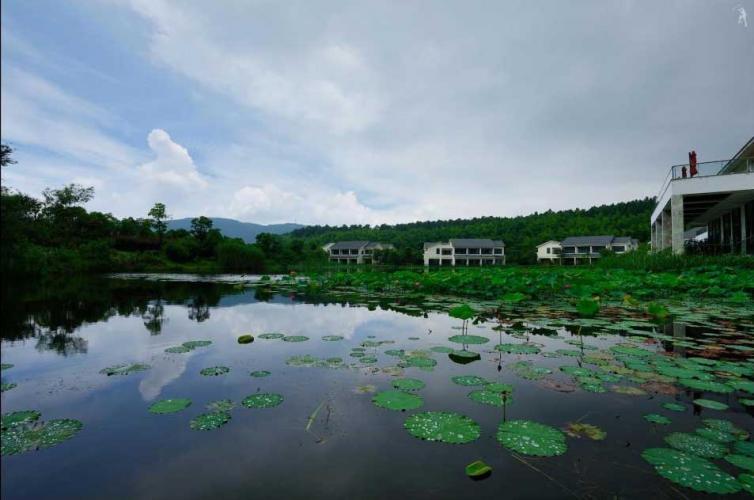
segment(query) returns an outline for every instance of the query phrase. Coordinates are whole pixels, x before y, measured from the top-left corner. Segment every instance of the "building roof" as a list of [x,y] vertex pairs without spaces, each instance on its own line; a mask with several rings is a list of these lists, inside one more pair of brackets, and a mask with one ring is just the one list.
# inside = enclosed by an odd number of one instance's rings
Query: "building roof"
[[612,242],[612,244],[630,244],[634,242],[634,239],[630,237],[615,237]]
[[382,248],[389,249],[395,248],[392,244],[388,243],[376,242],[370,242],[372,241],[368,242],[365,248],[372,249],[376,248],[378,249]]
[[431,247],[436,246],[442,245],[445,243],[441,242],[436,242],[425,242],[423,246],[424,248],[424,250],[426,250]]
[[586,236],[568,237],[561,242],[561,246],[608,246],[614,239],[614,237],[609,235],[603,235],[601,236]]
[[561,243],[560,241],[554,240],[549,240],[539,245],[537,245],[537,248],[550,244],[556,244],[560,245]]
[[370,241],[343,241],[341,242],[337,242],[333,244],[330,248],[331,250],[352,249],[359,249],[366,246]]
[[453,247],[464,248],[488,248],[501,247],[505,246],[504,242],[500,240],[482,239],[450,239],[449,242]]

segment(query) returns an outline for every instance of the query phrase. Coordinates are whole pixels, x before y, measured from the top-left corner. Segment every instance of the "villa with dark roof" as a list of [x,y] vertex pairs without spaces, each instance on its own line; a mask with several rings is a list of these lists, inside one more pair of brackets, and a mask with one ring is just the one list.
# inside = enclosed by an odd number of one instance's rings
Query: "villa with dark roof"
[[393,244],[367,241],[345,241],[341,242],[329,243],[323,247],[323,250],[328,253],[330,263],[349,264],[370,264],[375,262],[376,251],[394,249]]
[[618,254],[638,249],[639,240],[629,237],[616,237],[609,235],[604,236],[583,236],[569,237],[561,241],[551,240],[537,246],[537,261],[573,265],[588,263],[592,263],[594,259],[600,258],[602,251],[608,250]]
[[488,239],[451,239],[447,242],[424,242],[424,266],[468,266],[501,265],[505,264],[505,246],[504,241]]

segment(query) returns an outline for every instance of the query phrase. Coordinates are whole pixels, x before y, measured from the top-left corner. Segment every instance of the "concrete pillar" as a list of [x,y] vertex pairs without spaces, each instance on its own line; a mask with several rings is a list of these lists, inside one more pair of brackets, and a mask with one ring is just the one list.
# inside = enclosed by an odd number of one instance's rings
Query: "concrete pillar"
[[745,206],[743,203],[740,207],[741,221],[741,245],[740,252],[742,255],[746,255],[747,244],[746,237],[746,221]]
[[657,233],[656,222],[652,222],[651,224],[651,228],[650,247],[653,252],[657,252],[657,243],[656,239],[657,237]]
[[675,195],[671,197],[671,230],[672,248],[674,254],[684,254],[684,227],[685,229],[683,206],[683,195]]
[[671,217],[669,212],[663,211],[661,215],[662,222],[661,233],[661,237],[660,250],[664,250],[671,247],[672,242],[671,237],[672,230],[671,223]]

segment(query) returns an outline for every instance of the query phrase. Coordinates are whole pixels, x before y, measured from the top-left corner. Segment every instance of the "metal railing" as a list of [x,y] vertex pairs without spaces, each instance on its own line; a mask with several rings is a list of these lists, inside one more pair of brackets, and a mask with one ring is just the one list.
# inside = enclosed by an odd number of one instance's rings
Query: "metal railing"
[[[697,173],[693,178],[702,177],[710,177],[714,176],[741,173],[750,173],[754,172],[754,158],[737,158],[737,159],[703,162],[697,164]],[[690,165],[686,164],[678,164],[670,167],[669,171],[656,198],[658,203],[673,180],[691,178]]]

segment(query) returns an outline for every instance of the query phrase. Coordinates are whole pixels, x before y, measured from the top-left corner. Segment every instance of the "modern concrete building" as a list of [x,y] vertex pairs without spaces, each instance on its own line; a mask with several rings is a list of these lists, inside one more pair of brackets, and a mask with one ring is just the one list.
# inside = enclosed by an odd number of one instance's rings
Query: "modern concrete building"
[[657,196],[657,203],[650,220],[651,228],[651,246],[654,251],[670,249],[677,254],[683,253],[685,246],[684,234],[688,234],[690,229],[706,227],[708,232],[706,245],[712,253],[729,253],[754,254],[754,137],[752,137],[731,160],[698,163],[698,174],[691,177],[690,165],[676,165],[671,168]]
[[505,264],[505,245],[503,241],[487,239],[452,239],[447,242],[425,242],[424,247],[424,266],[467,266],[500,265]]
[[[638,249],[639,240],[629,237],[616,237],[609,235],[601,236],[585,236],[569,237],[559,242],[553,240],[543,243],[537,247],[538,262],[546,260],[553,263],[559,263],[567,265],[590,264],[596,259],[601,258],[601,251],[608,250],[618,254]],[[551,249],[548,254],[546,249]],[[541,260],[540,255],[544,256]]]
[[353,264],[370,264],[375,262],[375,251],[382,250],[394,249],[394,245],[385,243],[365,241],[345,241],[341,242],[329,243],[323,247],[323,250],[328,253],[330,263]]
[[560,262],[562,248],[560,242],[555,240],[550,240],[537,246],[537,262],[561,263]]

